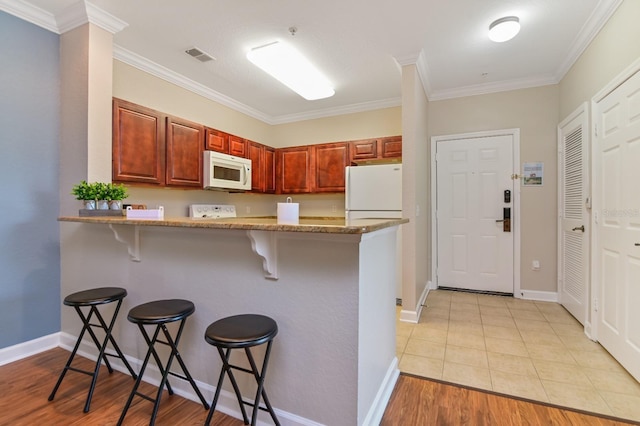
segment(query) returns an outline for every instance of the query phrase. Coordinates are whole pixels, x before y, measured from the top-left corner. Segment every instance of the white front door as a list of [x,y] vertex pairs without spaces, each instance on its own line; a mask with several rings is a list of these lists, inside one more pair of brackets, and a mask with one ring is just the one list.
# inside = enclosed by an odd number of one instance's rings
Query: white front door
[[[514,167],[514,136],[509,134],[443,140],[436,138],[436,203],[437,261],[436,278],[438,286],[491,292],[514,293],[514,234],[515,220]],[[507,216],[511,216],[509,223],[504,222]]]
[[593,121],[595,125],[594,148],[594,234],[595,243],[593,280],[596,289],[594,307],[597,323],[597,339],[636,379],[640,380],[640,71],[638,71],[594,105]]
[[559,178],[558,193],[559,218],[558,223],[558,284],[560,303],[584,326],[588,317],[589,272],[589,245],[590,225],[587,199],[588,195],[588,131],[587,104],[585,103],[558,126],[558,174]]

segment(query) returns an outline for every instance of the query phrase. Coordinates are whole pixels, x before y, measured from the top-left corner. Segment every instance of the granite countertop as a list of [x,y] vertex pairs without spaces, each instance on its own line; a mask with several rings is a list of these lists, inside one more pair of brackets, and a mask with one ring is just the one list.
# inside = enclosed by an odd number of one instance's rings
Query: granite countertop
[[185,217],[170,217],[159,220],[126,219],[126,217],[106,216],[81,217],[76,216],[65,216],[57,218],[59,221],[66,222],[92,223],[118,225],[152,226],[219,229],[256,230],[291,232],[350,234],[362,234],[376,231],[385,228],[408,223],[409,219],[361,219],[351,220],[347,222],[345,218],[301,217],[297,225],[278,224],[276,217],[244,217],[213,219],[193,219]]

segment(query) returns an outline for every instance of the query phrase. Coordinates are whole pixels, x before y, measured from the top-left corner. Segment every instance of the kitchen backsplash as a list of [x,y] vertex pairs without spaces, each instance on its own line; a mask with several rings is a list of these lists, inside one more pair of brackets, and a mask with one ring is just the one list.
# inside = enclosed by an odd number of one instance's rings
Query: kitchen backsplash
[[181,190],[156,188],[128,187],[129,196],[124,202],[128,204],[146,204],[148,208],[154,208],[161,205],[165,208],[165,217],[188,217],[190,204],[231,204],[236,206],[236,212],[238,216],[275,216],[277,203],[286,201],[287,196],[291,196],[294,202],[300,203],[300,216],[327,217],[344,217],[345,203],[344,194],[314,194],[286,195],[239,193],[230,193],[218,191],[192,190]]

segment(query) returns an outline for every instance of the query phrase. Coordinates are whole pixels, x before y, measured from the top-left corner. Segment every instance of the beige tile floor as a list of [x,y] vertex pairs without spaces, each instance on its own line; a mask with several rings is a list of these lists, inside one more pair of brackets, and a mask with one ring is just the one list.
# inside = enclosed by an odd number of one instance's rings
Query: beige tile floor
[[558,303],[528,301],[506,297],[451,291],[436,290],[430,292],[418,324],[397,321],[397,353],[400,371],[408,373],[568,407],[640,421],[640,384],[623,369],[602,347],[585,336],[581,325]]

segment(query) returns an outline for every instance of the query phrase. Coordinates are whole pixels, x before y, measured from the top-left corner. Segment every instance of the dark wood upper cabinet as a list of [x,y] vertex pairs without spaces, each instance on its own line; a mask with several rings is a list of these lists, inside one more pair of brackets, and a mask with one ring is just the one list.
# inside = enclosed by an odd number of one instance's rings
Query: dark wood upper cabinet
[[234,156],[239,157],[245,158],[247,154],[247,141],[244,139],[233,135],[229,135],[229,154]]
[[381,158],[398,158],[402,157],[402,136],[394,136],[392,137],[385,137],[380,140],[381,152]]
[[359,160],[376,159],[378,155],[378,139],[366,139],[368,140],[350,141],[350,161]]
[[313,184],[313,155],[314,151],[311,146],[297,146],[299,147],[283,148],[277,150],[277,159],[276,163],[277,173],[277,192],[284,194],[307,193],[312,192]]
[[252,185],[250,189],[254,192],[264,192],[265,184],[264,161],[264,145],[251,141],[247,141],[247,158],[251,160]]
[[314,145],[312,146],[315,151],[315,162],[314,185],[313,192],[344,192],[345,188],[345,168],[349,163],[349,144],[344,142]]
[[265,181],[264,192],[269,193],[276,193],[276,149],[268,146],[264,146],[263,160]]
[[218,130],[207,127],[205,137],[205,149],[219,152],[224,153],[229,153],[229,134]]
[[252,191],[260,193],[275,193],[276,189],[275,160],[276,149],[253,141],[247,140],[247,158],[251,159],[252,163]]
[[391,136],[393,137],[388,137],[360,140],[349,142],[349,146],[350,162],[386,159],[400,159],[402,155],[402,136]]
[[203,141],[205,133],[204,126],[196,123],[181,119],[177,117],[167,116],[166,161],[166,178],[165,182],[167,186],[181,186],[202,187],[203,163]]
[[119,182],[133,182],[157,185],[163,185],[165,177],[165,116],[160,112],[118,99],[113,99],[113,108],[112,181]]
[[396,136],[275,149],[271,147],[129,102],[113,98],[113,181],[175,187],[195,188],[202,186],[203,162],[203,150],[212,150],[252,160],[252,191],[260,193],[280,193],[284,194],[345,192],[345,167],[353,162],[400,161],[402,154],[402,136]]

